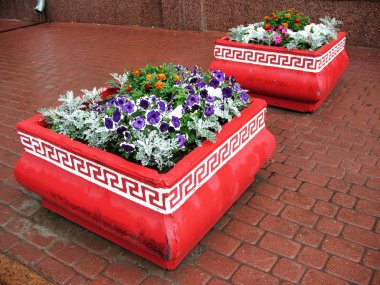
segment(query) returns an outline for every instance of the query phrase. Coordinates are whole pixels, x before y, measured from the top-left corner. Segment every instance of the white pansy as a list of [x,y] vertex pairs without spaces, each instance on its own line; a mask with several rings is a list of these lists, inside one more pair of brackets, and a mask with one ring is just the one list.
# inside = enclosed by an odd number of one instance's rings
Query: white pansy
[[174,110],[170,112],[169,116],[170,118],[174,116],[178,118],[181,118],[182,117],[183,107],[184,106],[181,105],[177,106]]
[[222,98],[222,90],[219,88],[207,87],[206,89],[208,93],[211,97]]

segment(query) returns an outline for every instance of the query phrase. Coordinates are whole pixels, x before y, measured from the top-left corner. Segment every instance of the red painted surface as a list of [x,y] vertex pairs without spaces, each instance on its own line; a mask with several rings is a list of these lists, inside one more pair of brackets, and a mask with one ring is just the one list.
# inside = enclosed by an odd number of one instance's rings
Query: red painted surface
[[[117,156],[72,140],[43,127],[38,115],[17,124],[17,130],[22,133],[20,137],[26,151],[22,155],[15,168],[15,175],[20,184],[41,196],[43,206],[167,269],[174,269],[188,253],[213,226],[254,180],[255,174],[274,152],[275,140],[272,134],[266,129],[264,124],[265,104],[263,100],[257,99],[237,118],[223,126],[222,132],[218,134],[216,143],[204,142],[202,147],[191,152],[166,174],[160,174],[153,170],[127,161]],[[125,188],[117,186],[113,171],[130,179],[124,181]],[[53,161],[62,162],[66,167],[73,168],[76,163],[77,174],[67,171]],[[85,174],[88,169],[96,167],[90,163],[98,163],[99,169],[91,170],[93,182]],[[257,130],[256,136],[242,144],[247,132],[252,133]],[[101,179],[108,180],[109,187],[115,187],[113,192],[100,184]],[[214,168],[215,173],[197,187],[191,188],[211,173]],[[241,149],[227,159],[229,151],[240,145]],[[224,160],[225,164],[218,168],[218,163]],[[181,202],[177,208],[169,206],[177,205],[175,201]],[[28,135],[37,139],[28,141]],[[180,191],[175,191],[175,185],[179,185]],[[87,158],[87,163],[77,157]],[[199,167],[207,160],[206,167]],[[40,144],[36,145],[36,140],[43,140]],[[121,196],[128,192],[129,197]],[[164,203],[159,205],[160,198]],[[258,120],[252,120],[256,115]],[[102,167],[108,170],[102,172]]]
[[[248,89],[253,97],[265,99],[269,105],[304,112],[313,112],[320,106],[336,85],[348,64],[348,58],[345,47],[340,52],[338,46],[344,47],[345,33],[340,32],[337,39],[323,46],[316,51],[302,50],[289,50],[285,48],[235,42],[229,41],[227,36],[216,41],[215,56],[209,68],[215,70],[220,69],[229,75],[233,75],[243,88]],[[323,66],[325,61],[329,63],[320,69],[319,65]],[[336,56],[331,60],[330,55]]]

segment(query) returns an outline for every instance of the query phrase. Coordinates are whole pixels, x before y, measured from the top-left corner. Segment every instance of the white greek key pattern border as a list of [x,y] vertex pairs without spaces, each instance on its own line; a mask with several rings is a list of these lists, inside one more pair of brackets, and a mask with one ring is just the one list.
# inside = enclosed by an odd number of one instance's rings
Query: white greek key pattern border
[[340,52],[344,50],[346,38],[343,38],[325,53],[318,57],[312,57],[282,53],[270,52],[266,51],[232,47],[220,45],[215,45],[214,53],[214,57],[218,59],[266,66],[310,72],[317,73],[327,66]]
[[157,188],[137,180],[66,150],[41,139],[19,131],[18,134],[25,151],[33,155],[51,163],[67,171],[123,197],[158,212],[165,214],[173,213],[223,166],[263,129],[265,128],[265,119],[266,107],[255,116],[232,136],[214,151],[191,171],[171,188]]

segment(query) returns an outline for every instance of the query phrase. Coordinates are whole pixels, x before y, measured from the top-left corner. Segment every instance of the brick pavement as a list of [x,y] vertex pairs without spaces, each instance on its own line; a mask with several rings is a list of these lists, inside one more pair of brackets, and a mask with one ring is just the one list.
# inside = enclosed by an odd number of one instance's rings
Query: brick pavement
[[179,31],[134,27],[122,27],[101,25],[53,23],[17,30],[0,34],[0,99],[1,103],[0,134],[0,251],[57,284],[289,284],[380,284],[380,145],[379,140],[380,90],[380,49],[348,47],[350,65],[339,84],[318,111],[312,114],[302,114],[269,107],[268,128],[277,138],[277,149],[275,155],[259,172],[254,183],[191,252],[176,271],[165,271],[135,255],[42,208],[38,198],[21,187],[13,177],[13,168],[22,151],[16,137],[15,123],[36,113],[35,109],[53,105],[59,95],[70,89],[100,87],[108,78],[108,72],[121,72],[124,68],[141,67],[148,63],[176,62],[191,66],[195,64],[206,67],[212,58],[213,42],[222,33]]

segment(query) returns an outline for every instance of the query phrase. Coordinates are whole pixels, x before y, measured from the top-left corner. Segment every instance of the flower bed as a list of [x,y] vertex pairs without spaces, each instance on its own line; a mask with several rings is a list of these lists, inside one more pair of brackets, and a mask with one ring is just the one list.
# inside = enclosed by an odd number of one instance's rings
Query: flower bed
[[[77,97],[70,91],[59,99],[64,103],[56,108],[42,109],[43,118],[52,130],[88,144],[117,154],[125,158],[157,169],[166,171],[205,139],[215,141],[215,131],[220,131],[222,124],[239,115],[241,110],[249,105],[249,96],[240,87],[233,77],[225,77],[224,73],[219,71],[203,73],[197,66],[194,70],[189,70],[183,66],[169,64],[156,67],[149,66],[119,75],[111,74],[116,79],[108,82],[109,90],[101,95],[102,89],[90,91],[84,89],[82,97]],[[106,93],[109,97],[103,98]]]
[[[147,125],[144,129],[134,125],[139,114],[131,118],[129,125],[118,117],[114,94],[121,94],[117,97],[124,98],[121,93],[125,84],[121,84],[122,78],[129,78],[129,76],[119,77],[119,82],[102,93],[85,91],[82,98],[75,98],[70,95],[60,98],[68,103],[64,109],[46,110],[42,112],[51,115],[63,111],[66,115],[75,100],[78,108],[72,109],[65,122],[69,127],[71,119],[75,127],[69,128],[54,124],[54,120],[42,121],[42,114],[16,124],[20,139],[25,151],[15,167],[15,176],[21,184],[41,196],[43,206],[136,253],[165,268],[173,269],[212,227],[253,181],[255,174],[268,159],[275,149],[275,139],[265,127],[266,103],[258,99],[247,105],[242,89],[233,90],[233,96],[248,106],[241,111],[241,115],[222,125],[220,132],[216,132],[213,138],[215,142],[205,140],[185,155],[171,168],[165,173],[160,173],[154,169],[126,160],[123,152],[119,152],[128,141],[119,141],[121,133],[117,131],[122,125],[132,132],[143,132],[149,127],[154,132],[155,124]],[[75,118],[96,116],[96,123],[103,129],[99,132],[115,137],[110,145],[117,145],[118,155],[87,145],[83,141],[92,141],[93,137],[81,129],[84,125],[94,126],[86,119],[75,126]],[[232,98],[223,96],[221,74],[215,72],[207,81],[220,76],[219,86],[215,81],[215,90],[221,89],[222,94],[218,100],[227,101]],[[207,106],[200,103],[201,107],[190,111],[205,117],[210,117],[205,114]],[[171,137],[182,152],[183,146],[174,130]],[[79,142],[59,133],[60,128],[69,131]],[[179,121],[183,126],[186,116],[184,111]],[[185,84],[187,97],[198,93],[188,92]],[[222,84],[237,84],[227,82],[225,77]],[[103,97],[103,101],[98,101],[97,96]],[[143,120],[149,121],[147,114]],[[54,127],[53,131],[45,126]],[[151,112],[147,108],[145,113]]]
[[290,18],[285,17],[286,10],[278,14],[274,13],[263,22],[248,26],[231,29],[232,35],[216,41],[214,52],[214,59],[210,65],[210,69],[220,69],[228,75],[233,75],[244,89],[248,89],[253,97],[265,99],[269,105],[305,112],[313,112],[320,106],[335,86],[348,64],[348,59],[345,49],[345,33],[337,32],[335,26],[338,22],[334,19],[324,19],[324,23],[318,24],[308,24],[308,17],[300,18],[300,24],[295,31],[284,29],[284,17],[294,24],[299,14],[292,13]]

